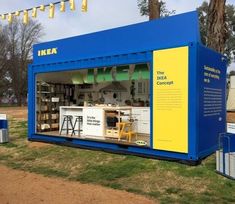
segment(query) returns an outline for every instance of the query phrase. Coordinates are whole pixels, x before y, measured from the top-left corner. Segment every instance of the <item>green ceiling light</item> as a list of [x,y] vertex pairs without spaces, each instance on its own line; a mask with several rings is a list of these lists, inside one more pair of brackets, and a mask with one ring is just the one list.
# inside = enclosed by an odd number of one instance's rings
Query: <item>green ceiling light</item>
[[82,74],[78,73],[74,74],[73,73],[72,79],[72,83],[75,84],[83,84],[83,78]]
[[97,69],[97,71],[96,82],[99,83],[104,82],[104,69],[102,68],[101,68]]
[[134,66],[136,67],[135,68],[133,73],[131,77],[132,80],[147,79],[151,78],[150,77],[150,73],[148,67],[148,65],[146,64],[138,64]]
[[129,80],[130,77],[129,72],[129,65],[124,65],[126,66],[117,66],[116,69],[116,81],[120,81]]
[[112,72],[112,67],[106,67],[108,68],[103,68],[97,69],[97,73],[96,80],[97,83],[106,82],[114,81],[113,80],[112,74],[111,70]]
[[112,67],[106,67],[103,73],[104,77],[104,79],[106,82],[111,81],[113,81],[112,71]]
[[87,74],[88,75],[84,78],[84,82],[87,83],[95,83],[94,69],[88,69]]

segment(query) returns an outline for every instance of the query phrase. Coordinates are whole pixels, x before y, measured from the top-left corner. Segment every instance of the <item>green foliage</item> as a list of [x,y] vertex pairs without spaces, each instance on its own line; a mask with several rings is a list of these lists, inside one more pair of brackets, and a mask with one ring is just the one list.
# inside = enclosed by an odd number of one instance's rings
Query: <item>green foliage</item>
[[[138,0],[138,6],[140,10],[140,14],[143,16],[149,16],[149,9],[148,0]],[[160,1],[160,13],[161,17],[166,17],[171,15],[175,13],[175,10],[171,10],[171,11],[167,9],[166,4],[166,2],[162,1]]]
[[0,148],[2,146],[6,148],[13,148],[17,147],[17,144],[9,142],[10,143],[6,143],[0,144]]
[[17,99],[18,105],[21,106],[24,102],[27,96],[27,72],[28,64],[31,63],[32,57],[32,46],[39,41],[43,34],[42,29],[43,31],[42,25],[36,21],[30,20],[28,25],[24,25],[21,20],[14,19],[12,23],[4,26],[0,31],[0,97],[4,96],[9,99],[10,98]]
[[[225,50],[224,54],[228,57],[229,63],[230,64],[235,58],[235,28],[235,6],[233,5],[228,4],[227,6],[226,4],[226,23],[228,28],[226,45],[225,46]],[[204,1],[201,6],[197,8],[198,14],[199,12],[199,17],[201,36],[203,44],[207,45],[207,28],[208,26],[207,21],[207,17],[209,6],[208,2],[206,1]]]
[[226,43],[225,52],[226,55],[230,61],[230,62],[234,60],[235,54],[235,6],[233,5],[227,5],[226,8],[226,16],[228,28],[228,38]]

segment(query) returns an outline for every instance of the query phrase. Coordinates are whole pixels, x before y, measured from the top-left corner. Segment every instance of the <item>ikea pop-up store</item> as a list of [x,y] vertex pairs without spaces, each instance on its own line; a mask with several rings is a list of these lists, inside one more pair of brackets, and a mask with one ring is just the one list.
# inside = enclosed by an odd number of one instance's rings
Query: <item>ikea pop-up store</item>
[[33,64],[29,65],[28,83],[29,91],[28,140],[33,141],[41,141],[84,148],[94,149],[152,157],[170,159],[195,163],[216,150],[218,134],[225,132],[226,117],[225,106],[226,68],[226,58],[220,54],[201,45],[197,12],[191,12],[166,18],[69,38],[35,45],[33,53]]

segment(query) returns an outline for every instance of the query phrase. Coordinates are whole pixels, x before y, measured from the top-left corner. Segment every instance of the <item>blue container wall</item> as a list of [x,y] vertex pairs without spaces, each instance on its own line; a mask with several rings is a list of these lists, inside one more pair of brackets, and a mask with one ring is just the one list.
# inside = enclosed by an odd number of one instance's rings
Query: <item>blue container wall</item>
[[[34,46],[33,53],[34,56],[33,65],[40,64],[56,63],[60,62],[101,57],[118,55],[142,52],[146,52],[163,48],[171,47],[175,47],[192,42],[200,42],[200,38],[198,18],[198,14],[194,11],[166,18],[159,20],[155,20],[137,24],[108,30],[75,37],[39,44]],[[38,51],[47,50],[48,49],[56,48],[58,53],[42,56],[38,56]]]
[[[84,147],[110,150],[137,154],[149,156],[161,157],[184,160],[197,160],[213,152],[217,143],[216,139],[218,132],[222,131],[224,127],[224,121],[221,122],[222,126],[217,125],[218,121],[214,120],[205,120],[200,122],[203,109],[202,93],[204,86],[202,85],[200,80],[204,80],[204,74],[203,67],[207,61],[205,61],[204,56],[206,56],[206,60],[211,63],[211,56],[215,63],[206,65],[217,67],[219,62],[214,59],[221,59],[222,56],[214,52],[195,43],[190,43],[189,76],[189,154],[183,154],[172,152],[154,150],[149,148],[133,147],[130,146],[124,149],[117,144],[113,144],[102,142],[89,141],[76,139],[69,141],[65,138],[44,136],[35,134],[35,78],[37,73],[54,72],[58,71],[75,70],[83,68],[91,68],[99,66],[109,66],[121,64],[125,64],[139,62],[152,62],[152,54],[146,53],[124,55],[112,57],[105,58],[90,59],[65,63],[55,63],[47,65],[39,66],[38,65],[30,67],[29,72],[29,117],[29,139],[34,140],[39,140],[51,142],[56,142],[71,145],[75,145]],[[208,124],[213,127],[213,131],[209,131],[205,128]],[[222,82],[226,73],[222,70]],[[215,86],[221,87],[221,85],[216,83]],[[195,115],[199,113],[197,118]],[[201,56],[200,52],[203,52]],[[195,97],[196,94],[199,97]]]
[[[213,152],[217,143],[217,134],[224,130],[225,125],[225,104],[223,100],[222,106],[221,118],[219,122],[216,118],[203,118],[203,93],[204,87],[203,83],[204,77],[204,73],[203,69],[204,65],[211,67],[218,67],[221,71],[221,81],[212,83],[210,87],[222,87],[224,95],[224,88],[226,68],[226,63],[222,63],[220,55],[200,45],[200,39],[198,21],[198,17],[196,11],[184,14],[163,19],[119,28],[76,37],[45,43],[39,44],[34,46],[34,62],[29,68],[28,82],[29,92],[28,117],[29,125],[28,136],[30,140],[53,142],[69,145],[81,146],[83,147],[109,150],[117,152],[133,153],[139,155],[160,157],[183,160],[197,160]],[[143,148],[135,146],[128,146],[124,148],[117,144],[77,139],[70,139],[36,134],[35,130],[36,124],[36,99],[35,94],[36,90],[36,75],[39,73],[56,72],[98,67],[122,65],[123,64],[144,63],[149,62],[152,66],[152,51],[161,49],[181,46],[189,46],[189,99],[189,126],[188,130],[189,140],[189,150],[188,154],[164,151],[160,151],[149,148]],[[57,54],[47,54],[44,56],[38,56],[38,51],[47,50],[48,49],[57,48]],[[152,72],[150,82],[152,85]],[[150,90],[152,93],[152,86]]]
[[214,51],[202,46],[199,46],[198,51],[198,94],[199,98],[198,111],[198,149],[198,155],[205,155],[216,150],[218,143],[218,138],[220,133],[226,133],[226,82],[227,62],[226,58],[220,54],[215,52]]
[[[150,148],[132,147],[131,146],[124,148],[117,144],[113,144],[102,142],[74,139],[72,141],[68,141],[66,138],[45,136],[41,135],[37,135],[35,132],[35,109],[36,111],[35,102],[35,86],[36,76],[38,73],[55,72],[61,71],[76,70],[84,68],[90,68],[102,66],[113,66],[121,64],[148,62],[152,63],[153,58],[152,53],[134,53],[129,55],[113,56],[101,58],[83,60],[66,63],[56,63],[45,65],[40,66],[36,65],[37,66],[32,65],[29,69],[29,140],[40,140],[50,142],[56,142],[69,145],[73,145],[85,147],[90,148],[102,149],[106,150],[119,152],[119,151],[128,153],[141,155],[148,156],[161,157],[182,160],[197,160],[197,156],[194,150],[196,149],[194,142],[195,138],[191,137],[190,144],[190,150],[189,154],[184,154],[172,152],[154,150]],[[194,80],[195,76],[193,70],[195,70],[196,54],[196,43],[190,48],[190,66],[192,66],[192,71],[190,75],[190,79]],[[192,128],[191,130],[195,129],[195,124],[191,123]],[[195,108],[192,107],[191,106],[191,114]],[[195,87],[191,82],[191,88]]]

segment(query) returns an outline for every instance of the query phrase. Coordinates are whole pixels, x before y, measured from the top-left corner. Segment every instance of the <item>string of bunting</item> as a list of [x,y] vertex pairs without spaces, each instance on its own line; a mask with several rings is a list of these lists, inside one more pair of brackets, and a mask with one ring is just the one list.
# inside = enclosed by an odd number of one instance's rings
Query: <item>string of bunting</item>
[[[22,15],[20,14],[23,14],[23,22],[26,26],[28,24],[29,20],[29,12],[31,12],[31,17],[33,18],[37,18],[38,14],[38,10],[39,11],[43,12],[46,11],[46,8],[49,8],[49,17],[50,19],[54,18],[55,14],[55,6],[59,4],[60,6],[60,12],[65,12],[66,10],[66,3],[69,2],[69,6],[71,11],[74,11],[75,9],[75,0],[64,0],[60,1],[52,3],[46,5],[42,5],[35,7],[18,11],[12,12],[10,13],[0,14],[0,19],[2,20],[6,20],[9,22],[7,23],[12,23],[14,17],[18,17]],[[82,0],[82,6],[81,8],[82,12],[87,12],[88,5],[87,0]]]

